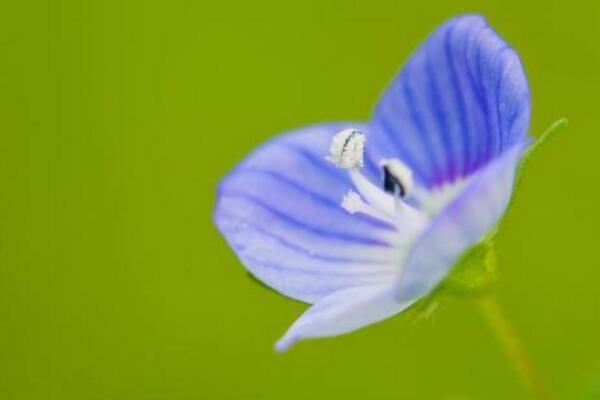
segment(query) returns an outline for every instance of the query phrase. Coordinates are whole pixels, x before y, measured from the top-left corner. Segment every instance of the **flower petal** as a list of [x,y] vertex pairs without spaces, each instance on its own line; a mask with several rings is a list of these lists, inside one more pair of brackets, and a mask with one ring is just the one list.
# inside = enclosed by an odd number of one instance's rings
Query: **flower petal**
[[423,185],[429,187],[437,186],[469,175],[520,140],[525,134],[529,124],[530,102],[527,80],[517,53],[490,28],[483,17],[472,15],[455,17],[438,28],[412,56],[381,98],[372,118],[371,146],[367,149],[371,159],[399,156],[413,168],[416,178]]
[[529,143],[529,139],[524,139],[500,157],[488,165],[469,182],[462,191],[432,222],[417,241],[407,258],[395,290],[397,300],[401,302],[419,298],[433,289],[448,273],[463,253],[480,240],[495,227],[507,208],[512,194],[516,169],[519,158]]
[[350,332],[390,317],[406,309],[413,302],[398,303],[393,296],[393,286],[387,285],[375,285],[371,286],[354,287],[334,292],[321,300],[311,307],[291,326],[282,339],[277,342],[276,349],[283,352],[300,339],[335,336]]
[[220,184],[214,219],[217,226],[249,271],[263,282],[290,297],[307,302],[314,302],[331,293],[351,286],[392,282],[397,267],[390,261],[395,255],[390,245],[397,233],[391,226],[367,216],[347,213],[340,206],[341,199],[352,185],[346,174],[325,160],[331,138],[337,132],[350,126],[366,130],[362,124],[339,123],[308,127],[279,137],[260,147],[228,175]]

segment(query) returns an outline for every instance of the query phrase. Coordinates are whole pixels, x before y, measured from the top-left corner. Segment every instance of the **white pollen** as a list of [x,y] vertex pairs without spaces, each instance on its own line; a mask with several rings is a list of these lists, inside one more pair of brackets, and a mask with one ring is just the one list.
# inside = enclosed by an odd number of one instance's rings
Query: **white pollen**
[[351,190],[343,197],[342,204],[342,208],[348,212],[348,213],[353,214],[359,211],[363,208],[364,204],[362,199],[359,194]]
[[396,220],[391,216],[374,207],[365,201],[357,192],[350,190],[343,198],[341,206],[346,211],[350,214],[361,213],[372,217],[380,220],[386,222],[391,225],[396,225]]
[[404,188],[407,193],[411,192],[413,185],[413,179],[411,170],[408,166],[397,159],[385,159],[380,162],[382,167],[386,167],[391,175],[392,174],[399,182],[401,182]]
[[330,155],[325,158],[339,168],[348,169],[359,168],[363,166],[363,158],[366,140],[365,135],[361,132],[352,128],[348,128],[334,135],[330,145],[329,151]]

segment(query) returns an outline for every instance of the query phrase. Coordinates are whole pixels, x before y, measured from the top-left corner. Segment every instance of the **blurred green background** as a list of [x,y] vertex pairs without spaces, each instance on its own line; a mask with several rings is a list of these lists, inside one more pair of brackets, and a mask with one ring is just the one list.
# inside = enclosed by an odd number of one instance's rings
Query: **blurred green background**
[[447,300],[430,320],[413,323],[399,317],[340,338],[302,343],[284,355],[273,352],[272,344],[305,308],[252,283],[211,222],[216,182],[258,143],[281,131],[319,121],[367,118],[376,98],[411,50],[436,26],[450,16],[467,11],[481,12],[520,52],[530,78],[534,108],[531,132],[538,133],[561,115],[571,122],[532,162],[498,240],[501,280],[498,292],[552,392],[564,399],[600,398],[600,261],[599,161],[600,132],[600,3],[587,0],[528,2],[521,0],[431,2],[369,1],[234,2],[176,1],[162,2],[92,1],[2,2],[0,14],[0,399],[518,399],[526,396],[476,308],[469,301]]

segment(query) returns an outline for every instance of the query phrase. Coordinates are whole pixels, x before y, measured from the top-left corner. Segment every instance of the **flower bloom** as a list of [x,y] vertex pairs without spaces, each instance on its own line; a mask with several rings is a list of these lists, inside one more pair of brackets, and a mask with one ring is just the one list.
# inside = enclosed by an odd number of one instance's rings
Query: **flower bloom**
[[518,161],[530,142],[527,132],[530,116],[530,104],[528,84],[518,55],[479,15],[465,15],[450,20],[438,28],[414,53],[381,97],[369,123],[344,122],[314,125],[284,134],[261,146],[232,171],[219,185],[214,221],[243,264],[256,278],[285,295],[312,305],[289,329],[276,346],[281,351],[300,339],[343,334],[398,314],[433,290],[444,278],[463,253],[479,241],[496,226],[510,201]]

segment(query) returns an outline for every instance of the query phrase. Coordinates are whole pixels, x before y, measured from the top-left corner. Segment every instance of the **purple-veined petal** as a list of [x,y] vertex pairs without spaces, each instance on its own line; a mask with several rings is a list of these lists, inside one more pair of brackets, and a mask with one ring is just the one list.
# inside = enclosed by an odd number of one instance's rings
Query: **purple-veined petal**
[[517,53],[489,27],[484,18],[474,15],[465,15],[450,20],[437,29],[413,54],[383,95],[372,117],[370,144],[366,149],[371,160],[383,157],[399,157],[411,166],[417,179],[423,186],[434,187],[470,175],[522,139],[528,127],[530,114],[530,101],[527,80]]
[[496,226],[509,204],[513,190],[515,174],[519,158],[529,142],[529,138],[525,138],[477,173],[456,198],[438,215],[421,235],[408,255],[397,283],[395,291],[397,301],[403,302],[424,296],[442,281],[463,253],[480,240]]
[[341,198],[352,186],[346,172],[336,168],[325,159],[332,136],[339,131],[350,126],[366,130],[363,124],[339,123],[308,127],[275,138],[259,148],[230,173],[219,185],[217,206],[214,215],[215,223],[247,269],[260,280],[289,297],[311,303],[335,291],[358,285],[388,283],[392,281],[398,267],[391,262],[395,255],[391,245],[397,233],[393,227],[365,215],[350,215],[340,207]]
[[412,302],[398,303],[394,297],[392,285],[379,285],[352,287],[334,292],[320,300],[306,311],[289,329],[284,336],[276,343],[276,349],[283,352],[296,342],[302,339],[335,336],[353,331],[388,318],[402,311],[412,304]]

